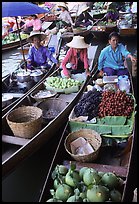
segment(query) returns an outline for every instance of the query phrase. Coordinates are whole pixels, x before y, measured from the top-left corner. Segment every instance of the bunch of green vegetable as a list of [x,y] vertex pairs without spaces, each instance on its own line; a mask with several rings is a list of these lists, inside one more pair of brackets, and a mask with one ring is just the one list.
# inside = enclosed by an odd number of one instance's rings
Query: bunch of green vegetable
[[53,171],[52,173],[53,185],[53,189],[50,190],[51,196],[46,202],[107,202],[105,201],[121,202],[122,194],[120,189],[123,184],[124,181],[113,173],[109,172],[105,173],[104,172],[100,172],[92,168],[86,167],[82,167],[81,169],[77,170],[75,164],[71,164],[69,170],[66,166],[62,165],[57,165]]

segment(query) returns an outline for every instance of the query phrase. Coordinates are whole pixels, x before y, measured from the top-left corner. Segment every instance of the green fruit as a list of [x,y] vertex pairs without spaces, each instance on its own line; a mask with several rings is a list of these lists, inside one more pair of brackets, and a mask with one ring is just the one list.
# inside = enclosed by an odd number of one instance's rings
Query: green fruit
[[83,175],[86,169],[87,171],[88,167],[82,167],[79,171],[80,178],[83,179]]
[[66,174],[65,179],[65,183],[69,185],[69,186],[76,187],[77,185],[81,180],[81,179],[78,172],[76,171],[70,172],[70,171]]
[[99,171],[98,174],[101,178],[105,173],[106,172],[103,172]]
[[70,196],[67,200],[66,202],[82,202],[84,200],[78,196],[74,195],[72,196]]
[[73,193],[73,191],[71,187],[66,184],[61,184],[61,186],[60,184],[56,190],[55,195],[56,198],[61,200],[65,202]]
[[115,190],[110,191],[110,196],[112,201],[117,202],[121,202],[122,197],[121,193],[117,190],[113,189]]
[[79,196],[83,199],[85,199],[87,195],[87,193],[85,192],[81,192]]
[[83,175],[83,180],[86,186],[87,185],[88,186],[92,184],[92,185],[97,184],[99,183],[101,178],[98,174],[94,169],[88,168],[90,169],[85,170],[84,174]]
[[63,165],[58,165],[58,169],[60,174],[65,175],[66,175],[66,174],[68,171],[68,169]]
[[117,187],[117,186],[119,182],[118,177],[113,173],[110,172],[106,173],[103,175],[101,180],[104,184],[105,185],[109,187],[109,188],[113,188]]
[[92,188],[87,190],[87,198],[89,201],[90,202],[104,202],[109,199],[109,189],[104,186],[98,185],[94,185]]
[[49,199],[45,202],[63,202],[63,201],[58,199],[52,198]]
[[57,189],[60,184],[61,184],[59,180],[57,179],[55,179],[54,182],[54,189]]

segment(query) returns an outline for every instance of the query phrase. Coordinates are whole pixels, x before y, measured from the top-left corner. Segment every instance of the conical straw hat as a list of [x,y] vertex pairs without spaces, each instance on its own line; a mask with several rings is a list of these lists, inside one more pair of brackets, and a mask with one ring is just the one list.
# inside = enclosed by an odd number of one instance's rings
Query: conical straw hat
[[85,43],[84,38],[85,37],[79,36],[74,36],[71,42],[67,43],[66,45],[69,47],[79,49],[88,48],[89,46],[89,45]]
[[41,41],[42,41],[48,36],[44,34],[46,33],[44,33],[39,31],[32,31],[30,34],[29,38],[28,36],[28,42],[32,42],[33,41],[33,37],[39,35],[41,36]]

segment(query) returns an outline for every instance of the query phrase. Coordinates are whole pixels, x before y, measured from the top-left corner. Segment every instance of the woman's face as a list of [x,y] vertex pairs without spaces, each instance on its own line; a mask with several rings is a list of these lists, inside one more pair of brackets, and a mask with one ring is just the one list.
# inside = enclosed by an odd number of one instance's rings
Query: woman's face
[[40,38],[35,36],[33,39],[33,42],[36,47],[39,47],[40,46],[40,42],[41,42]]
[[111,44],[112,49],[116,49],[117,45],[118,45],[119,39],[116,37],[112,37],[109,41],[110,46]]

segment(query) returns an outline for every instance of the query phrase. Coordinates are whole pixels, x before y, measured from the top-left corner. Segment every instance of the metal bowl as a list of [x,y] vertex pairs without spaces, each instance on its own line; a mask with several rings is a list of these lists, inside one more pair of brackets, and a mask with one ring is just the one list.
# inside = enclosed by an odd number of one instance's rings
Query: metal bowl
[[28,72],[22,71],[24,72],[22,72],[17,73],[16,77],[17,75],[17,80],[22,83],[25,82],[31,81],[30,80],[30,72],[26,71]]
[[30,77],[36,82],[38,82],[42,79],[43,75],[43,72],[39,69],[35,69],[37,70],[33,70],[31,74],[30,73]]
[[58,93],[54,91],[42,90],[37,91],[39,90],[32,92],[30,96],[38,102],[39,101],[41,101],[48,98],[54,97],[54,96]]

